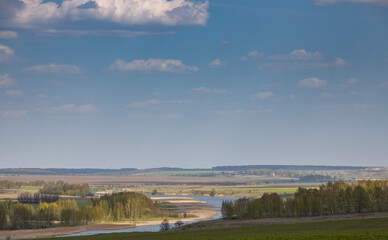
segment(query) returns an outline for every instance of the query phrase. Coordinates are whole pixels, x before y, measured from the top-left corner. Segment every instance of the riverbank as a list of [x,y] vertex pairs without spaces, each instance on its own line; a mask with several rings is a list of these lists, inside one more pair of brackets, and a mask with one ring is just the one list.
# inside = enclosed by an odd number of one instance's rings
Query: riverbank
[[[57,227],[42,229],[14,230],[6,230],[0,231],[0,240],[6,239],[10,236],[10,239],[25,239],[60,236],[95,230],[111,230],[133,228],[140,226],[155,225],[160,224],[162,220],[150,220],[148,221],[138,221],[134,222],[132,221],[117,223],[91,224],[71,227]],[[177,221],[180,220],[184,222],[190,222],[205,219],[211,219],[219,213],[219,210],[214,209],[204,201],[194,199],[187,197],[152,197],[153,201],[157,201],[172,210],[180,211],[195,216],[195,217],[180,219],[169,219],[171,224],[173,224]]]

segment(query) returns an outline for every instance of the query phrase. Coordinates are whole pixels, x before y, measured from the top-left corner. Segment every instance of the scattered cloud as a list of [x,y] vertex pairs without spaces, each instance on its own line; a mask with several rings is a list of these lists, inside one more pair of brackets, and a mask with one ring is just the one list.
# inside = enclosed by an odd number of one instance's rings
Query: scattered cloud
[[191,89],[190,90],[191,92],[202,93],[208,94],[213,93],[219,93],[221,94],[229,92],[225,89],[210,89],[206,87],[202,86],[197,88]]
[[21,72],[28,73],[37,73],[64,74],[80,74],[84,71],[78,67],[74,65],[59,64],[51,63],[53,64],[43,65],[36,65],[22,69]]
[[38,94],[36,97],[39,99],[44,99],[48,98],[48,96],[43,94]]
[[259,108],[251,109],[244,109],[226,110],[221,110],[209,111],[205,112],[205,114],[220,115],[224,115],[241,114],[250,114],[250,115],[262,113],[268,113],[273,111],[270,109],[265,109],[261,107],[257,107]]
[[331,98],[332,96],[332,94],[327,92],[321,92],[320,95],[320,97],[325,98]]
[[18,37],[18,33],[13,31],[0,31],[0,39],[14,39]]
[[290,99],[294,100],[296,97],[296,95],[294,94],[290,94],[289,97]]
[[342,66],[346,66],[350,64],[344,59],[342,58],[335,58],[333,62],[330,64],[329,62],[328,66],[337,66],[341,67]]
[[23,94],[23,92],[18,90],[7,90],[5,93],[6,96],[15,97],[22,96]]
[[50,0],[19,0],[20,4],[16,4],[11,0],[5,0],[3,5],[11,16],[6,19],[8,25],[10,26],[35,29],[40,28],[46,28],[54,25],[59,26],[70,26],[74,28],[79,27],[81,22],[94,22],[94,25],[99,25],[111,28],[119,26],[159,25],[172,26],[206,25],[209,15],[208,11],[209,1],[174,0],[176,1],[164,0],[112,0],[108,1],[104,0],[69,0],[63,1],[58,5],[58,1]]
[[252,51],[248,53],[240,58],[243,61],[250,61],[259,59],[259,58],[264,56],[265,54],[265,53],[254,50],[255,51]]
[[348,81],[349,84],[357,84],[358,83],[358,79],[354,78],[350,78]]
[[333,5],[345,3],[371,3],[388,6],[388,2],[385,0],[314,0],[315,4],[319,6]]
[[53,107],[52,110],[58,111],[62,111],[72,113],[95,113],[100,111],[93,105],[91,104],[80,105],[78,106],[74,104],[67,104],[57,107]]
[[376,86],[376,88],[383,88],[388,87],[388,81],[381,83]]
[[212,61],[209,65],[210,68],[220,68],[225,67],[227,63],[220,60],[220,59],[216,59]]
[[275,95],[273,92],[260,92],[256,94],[252,96],[251,95],[251,99],[255,100],[256,99],[266,99],[271,97]]
[[320,61],[303,61],[299,60],[289,61],[283,62],[285,61],[280,61],[270,62],[259,66],[257,70],[263,71],[276,72],[293,71],[297,70],[314,69],[322,68],[335,67],[344,67],[349,65],[349,64],[345,59],[339,58],[335,58],[334,60],[326,62]]
[[318,51],[313,52],[309,52],[304,49],[297,49],[288,54],[274,55],[268,57],[268,59],[273,60],[309,60],[320,59],[324,56]]
[[4,111],[0,111],[0,116],[3,118],[19,118],[24,116],[28,113],[27,112],[26,110],[2,110]]
[[324,87],[327,85],[327,81],[325,80],[323,80],[313,77],[305,79],[299,81],[298,84],[299,87],[313,88],[317,88]]
[[161,118],[166,119],[178,119],[183,117],[183,115],[177,114],[163,114],[161,115],[157,115]]
[[143,108],[149,105],[157,104],[161,103],[156,99],[152,99],[144,102],[135,102],[129,105],[130,108]]
[[360,104],[357,103],[353,104],[354,109],[355,108],[364,109],[374,108],[374,106],[372,105],[364,104]]
[[221,42],[220,40],[220,45],[228,45],[232,42],[226,40],[222,40]]
[[296,49],[289,53],[285,54],[272,55],[267,58],[268,62],[259,66],[258,69],[261,70],[273,72],[279,72],[299,70],[310,69],[324,68],[331,67],[343,67],[349,65],[349,64],[345,59],[341,58],[335,58],[331,61],[325,60],[323,55],[320,51],[310,52],[303,49]]
[[10,78],[8,74],[0,74],[0,88],[5,88],[14,86],[18,83],[16,81]]
[[195,102],[192,100],[188,99],[184,99],[182,100],[172,100],[166,101],[166,103],[175,104],[192,104]]
[[182,73],[195,72],[199,70],[197,66],[187,66],[183,64],[180,60],[168,59],[152,59],[144,60],[140,59],[129,62],[125,62],[124,60],[118,59],[109,67],[114,70],[128,71],[151,72],[168,72],[173,73],[171,72]]
[[10,61],[13,57],[14,56],[14,52],[13,49],[7,46],[0,44],[0,63],[2,62],[6,62]]

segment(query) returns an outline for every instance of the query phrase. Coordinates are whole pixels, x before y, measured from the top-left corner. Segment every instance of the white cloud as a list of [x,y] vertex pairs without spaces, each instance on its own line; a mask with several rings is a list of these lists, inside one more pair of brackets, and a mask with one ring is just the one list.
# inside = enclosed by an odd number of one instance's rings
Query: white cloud
[[323,55],[318,51],[313,52],[309,52],[304,49],[297,49],[288,54],[278,55],[269,56],[268,58],[271,60],[310,60],[319,59],[323,57]]
[[346,3],[372,3],[377,4],[384,5],[388,6],[388,2],[385,0],[314,0],[315,4],[320,6],[331,5]]
[[83,70],[78,67],[74,65],[59,64],[51,63],[53,64],[43,65],[36,65],[22,69],[21,72],[32,73],[47,73],[66,74],[81,74]]
[[14,57],[14,53],[13,49],[7,46],[3,45],[0,44],[0,62],[7,62],[12,59],[13,55]]
[[18,33],[13,31],[0,31],[0,39],[14,39],[18,37]]
[[12,87],[12,86],[16,85],[16,81],[14,81],[14,80],[10,78],[8,74],[0,74],[0,88]]
[[240,58],[243,61],[247,61],[256,60],[265,55],[263,52],[261,52],[254,50],[256,51],[252,51],[248,53]]
[[209,65],[210,68],[221,68],[225,66],[226,66],[226,62],[224,62],[219,59],[216,59],[212,61]]
[[273,92],[260,92],[256,94],[252,96],[251,95],[251,99],[266,99],[275,95]]
[[[336,66],[347,66],[348,64],[348,63],[345,59],[341,58],[335,58],[331,65]],[[329,65],[330,67],[330,64]]]
[[152,72],[174,72],[181,73],[194,72],[200,70],[195,66],[190,67],[183,64],[180,60],[168,59],[155,59],[141,60],[143,59],[134,60],[130,62],[126,62],[118,58],[111,66],[110,68],[125,71],[129,71]]
[[17,118],[25,116],[27,113],[27,111],[25,110],[2,110],[4,111],[0,111],[0,116],[3,118]]
[[360,104],[357,103],[353,104],[353,106],[354,108],[365,109],[373,108],[375,106],[366,104]]
[[18,90],[7,90],[5,93],[6,97],[7,96],[15,97],[23,95],[23,92]]
[[94,105],[90,104],[80,105],[78,106],[74,104],[67,104],[57,107],[53,107],[52,110],[61,111],[72,113],[94,113],[99,112],[97,108]]
[[352,78],[348,80],[348,83],[351,84],[357,84],[358,83],[358,79],[354,78]]
[[296,97],[296,95],[294,94],[290,94],[289,97],[290,99],[294,100]]
[[64,0],[60,6],[55,1],[32,0],[20,0],[23,2],[22,6],[16,9],[16,13],[11,21],[14,25],[25,28],[32,28],[61,23],[76,23],[82,21],[103,21],[126,26],[131,25],[156,24],[169,26],[182,25],[205,25],[209,16],[207,10],[209,5],[209,1],[169,0],[108,0]]
[[150,100],[149,100],[145,102],[135,102],[129,105],[129,107],[134,108],[143,108],[149,105],[158,104],[159,104],[159,101],[156,99],[152,99]]
[[197,88],[191,89],[190,90],[191,92],[202,93],[208,94],[213,93],[227,93],[227,90],[225,89],[210,89],[206,87],[202,86]]
[[325,87],[327,85],[327,81],[325,80],[323,80],[313,77],[311,78],[304,79],[299,81],[298,85],[299,87],[316,88]]

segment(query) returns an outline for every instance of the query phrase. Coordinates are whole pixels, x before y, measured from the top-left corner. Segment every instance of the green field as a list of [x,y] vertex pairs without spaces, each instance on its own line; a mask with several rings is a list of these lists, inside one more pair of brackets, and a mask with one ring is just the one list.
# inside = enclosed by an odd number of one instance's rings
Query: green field
[[[194,239],[244,239],[248,240],[259,239],[269,239],[273,240],[278,239],[303,239],[339,239],[343,240],[352,239],[388,239],[388,218],[377,218],[373,219],[341,220],[311,223],[291,224],[235,228],[186,230],[175,230],[164,232],[127,233],[105,234],[87,236],[60,238],[59,239],[87,240],[102,239],[106,240],[125,239],[164,239],[168,240],[183,239],[187,240]],[[58,238],[43,238],[53,240]],[[202,224],[206,227],[206,221]]]

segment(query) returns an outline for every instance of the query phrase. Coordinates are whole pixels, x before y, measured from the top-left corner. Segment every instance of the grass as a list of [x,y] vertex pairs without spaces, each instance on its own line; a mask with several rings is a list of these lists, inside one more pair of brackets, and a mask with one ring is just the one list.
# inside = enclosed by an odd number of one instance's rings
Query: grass
[[[194,239],[244,239],[248,240],[261,239],[269,240],[282,239],[296,240],[297,239],[339,239],[343,240],[352,239],[388,239],[388,218],[376,218],[372,219],[342,220],[337,220],[322,222],[291,224],[284,224],[264,226],[233,228],[210,229],[186,230],[176,230],[164,232],[149,232],[104,234],[88,236],[70,237],[63,238],[67,240],[97,240],[101,239],[108,240],[135,239],[149,240],[156,239],[167,240],[183,239],[187,240]],[[46,238],[47,239],[57,240],[62,238]],[[203,222],[205,227],[206,222]]]

